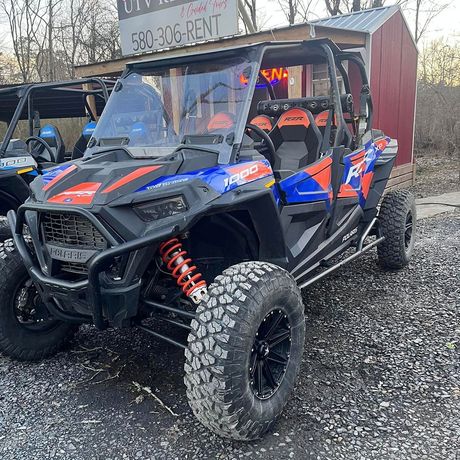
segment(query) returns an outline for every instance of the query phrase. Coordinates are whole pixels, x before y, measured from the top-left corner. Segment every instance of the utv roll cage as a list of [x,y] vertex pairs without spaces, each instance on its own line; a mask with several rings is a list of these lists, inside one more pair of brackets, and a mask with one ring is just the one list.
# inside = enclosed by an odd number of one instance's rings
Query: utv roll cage
[[[39,128],[40,119],[55,119],[84,117],[89,116],[94,122],[102,111],[109,97],[109,94],[115,83],[114,81],[97,78],[86,78],[77,80],[30,84],[0,88],[0,121],[6,122],[8,126],[0,147],[0,158],[4,157],[19,121],[28,120],[28,136],[34,136]],[[96,85],[95,89],[85,88],[85,85]],[[89,101],[89,97],[94,97],[94,106]]]
[[[341,145],[346,138],[345,148],[350,147],[352,143],[360,145],[361,139],[365,132],[371,131],[373,118],[373,107],[368,78],[364,63],[359,54],[343,51],[330,39],[323,38],[314,40],[294,41],[280,41],[266,42],[212,51],[205,53],[189,53],[167,58],[160,58],[128,63],[121,79],[133,73],[175,66],[185,66],[198,60],[201,62],[212,61],[218,57],[232,59],[244,56],[258,64],[258,72],[252,72],[248,84],[250,90],[245,105],[245,113],[243,119],[247,119],[259,77],[265,82],[271,100],[277,99],[273,89],[261,72],[262,69],[280,66],[280,61],[284,67],[300,66],[308,64],[326,63],[330,85],[330,107],[329,115],[322,151]],[[361,80],[359,107],[359,113],[355,117],[352,98],[342,100],[337,76],[338,72],[342,79],[346,95],[352,96],[351,85],[348,74],[344,66],[345,62],[351,62],[357,66]],[[234,128],[236,133],[234,147],[231,155],[220,155],[218,163],[227,164],[235,161],[241,144],[245,126],[244,121]],[[337,124],[333,142],[328,143],[334,116]],[[347,123],[344,116],[343,106],[349,106],[347,111],[351,116]],[[350,132],[349,123],[352,128]]]

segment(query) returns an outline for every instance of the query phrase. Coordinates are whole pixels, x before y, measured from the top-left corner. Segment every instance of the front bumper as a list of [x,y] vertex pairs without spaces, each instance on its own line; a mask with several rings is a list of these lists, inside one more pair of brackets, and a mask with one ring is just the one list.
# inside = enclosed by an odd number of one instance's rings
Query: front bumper
[[[32,242],[35,253],[31,251],[30,245],[26,240],[24,234],[24,227],[26,223],[26,215],[27,211],[38,212],[55,211],[68,212],[68,208],[63,208],[55,206],[37,206],[31,203],[22,205],[17,212],[9,211],[8,218],[16,247],[21,256],[28,271],[49,311],[54,316],[64,321],[83,322],[92,322],[98,329],[104,329],[110,324],[119,327],[123,326],[128,320],[137,314],[141,287],[141,281],[139,277],[131,279],[118,281],[109,281],[105,276],[101,283],[101,276],[113,263],[115,258],[132,254],[134,252],[154,248],[162,241],[171,236],[173,229],[170,227],[161,229],[153,234],[125,242],[119,243],[96,218],[93,214],[84,209],[73,208],[72,212],[81,215],[90,221],[108,241],[111,247],[98,253],[88,261],[88,274],[86,279],[78,281],[70,281],[47,275],[41,268],[45,263],[43,256],[43,250],[38,231],[33,232],[33,223],[29,225]],[[73,302],[81,304],[84,297],[87,308],[87,313],[77,312],[72,306]]]

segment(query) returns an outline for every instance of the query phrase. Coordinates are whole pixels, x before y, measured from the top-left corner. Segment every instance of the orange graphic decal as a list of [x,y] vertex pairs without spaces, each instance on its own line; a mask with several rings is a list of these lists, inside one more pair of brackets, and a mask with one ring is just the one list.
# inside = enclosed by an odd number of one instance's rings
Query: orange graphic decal
[[91,204],[93,200],[96,193],[100,187],[102,183],[90,182],[86,182],[70,188],[54,196],[47,201],[51,203],[68,204],[72,205],[77,204],[82,205]]
[[156,170],[162,166],[151,166],[149,167],[142,167],[130,173],[124,177],[120,179],[102,191],[103,194],[109,193],[119,188],[136,179]]

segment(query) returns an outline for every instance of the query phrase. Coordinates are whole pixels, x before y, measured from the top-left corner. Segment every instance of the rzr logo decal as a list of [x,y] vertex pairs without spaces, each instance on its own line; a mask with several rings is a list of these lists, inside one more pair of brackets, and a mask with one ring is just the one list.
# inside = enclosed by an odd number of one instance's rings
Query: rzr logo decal
[[360,178],[366,171],[368,165],[376,159],[376,151],[372,148],[368,150],[364,156],[362,161],[356,164],[351,166],[348,172],[348,175],[346,179],[345,184],[350,184],[353,178]]
[[298,117],[286,117],[285,120],[286,122],[295,121],[301,121],[305,118],[300,116]]
[[346,179],[345,184],[349,184],[353,178],[360,178],[363,173],[365,169],[366,165],[366,159],[367,153],[362,162],[361,162],[356,165],[351,166]]
[[366,172],[367,166],[373,162],[388,145],[388,139],[380,139],[373,144],[366,152],[364,156],[362,161],[350,167],[347,177],[344,184],[349,184],[353,178],[358,178],[362,176],[362,174]]

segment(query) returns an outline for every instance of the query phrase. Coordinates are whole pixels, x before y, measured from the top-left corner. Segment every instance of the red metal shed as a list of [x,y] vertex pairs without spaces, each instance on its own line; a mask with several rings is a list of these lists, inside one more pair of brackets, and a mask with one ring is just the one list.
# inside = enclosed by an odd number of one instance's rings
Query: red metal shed
[[[415,173],[413,157],[415,111],[416,107],[417,64],[418,51],[416,44],[403,14],[398,6],[389,6],[313,21],[314,24],[333,28],[363,32],[367,34],[366,46],[359,50],[365,60],[369,76],[375,111],[375,126],[381,129],[391,137],[398,139],[399,145],[399,151],[395,169],[389,186],[407,186],[413,181]],[[354,69],[348,69],[352,75]]]

